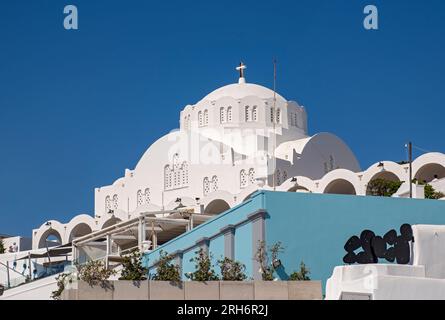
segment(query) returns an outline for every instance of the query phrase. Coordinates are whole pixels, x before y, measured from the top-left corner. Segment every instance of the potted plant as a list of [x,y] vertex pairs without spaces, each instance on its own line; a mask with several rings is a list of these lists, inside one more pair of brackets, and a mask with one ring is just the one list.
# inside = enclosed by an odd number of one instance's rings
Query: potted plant
[[161,250],[160,252],[159,259],[156,266],[156,273],[151,276],[151,280],[149,286],[150,296],[150,300],[184,300],[184,288],[181,280],[180,267],[176,264],[172,263],[174,256],[167,253]]
[[219,278],[214,269],[212,262],[212,255],[202,248],[195,252],[196,256],[189,261],[195,263],[195,271],[187,273],[185,276],[192,281],[185,282],[185,300],[212,300],[219,299]]

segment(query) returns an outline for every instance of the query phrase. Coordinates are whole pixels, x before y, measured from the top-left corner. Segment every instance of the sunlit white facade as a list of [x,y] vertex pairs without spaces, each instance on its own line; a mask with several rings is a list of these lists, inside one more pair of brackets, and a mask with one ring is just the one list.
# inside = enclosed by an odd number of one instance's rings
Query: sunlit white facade
[[[94,216],[84,214],[76,216],[69,223],[61,223],[56,220],[50,220],[37,229],[33,230],[33,249],[45,247],[48,236],[53,235],[62,243],[69,243],[72,239],[137,216],[142,212],[154,212],[173,209],[179,206],[191,207],[207,214],[218,214],[242,202],[258,189],[283,191],[367,195],[367,183],[379,177],[393,180],[408,181],[408,165],[387,161],[375,164],[363,172],[354,154],[341,139],[330,133],[320,133],[309,136],[306,109],[296,102],[288,100],[268,88],[256,84],[246,83],[243,72],[238,83],[227,85],[212,92],[195,104],[185,106],[179,116],[179,129],[170,132],[152,144],[139,161],[134,169],[126,169],[124,175],[111,184],[95,189],[95,209]],[[428,153],[416,159],[413,164],[414,177],[432,184],[439,190],[445,190],[445,155],[441,153]],[[422,198],[422,190],[415,186],[415,196]]]

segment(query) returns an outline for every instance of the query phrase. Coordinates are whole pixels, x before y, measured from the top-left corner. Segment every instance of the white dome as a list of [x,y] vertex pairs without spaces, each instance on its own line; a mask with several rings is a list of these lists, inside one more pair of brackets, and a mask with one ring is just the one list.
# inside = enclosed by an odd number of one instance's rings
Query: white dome
[[[226,97],[231,97],[235,99],[240,99],[244,98],[248,96],[255,96],[261,99],[273,99],[274,95],[274,91],[268,88],[256,84],[246,83],[236,83],[234,84],[230,84],[215,90],[203,98],[202,100],[215,101],[221,98]],[[278,101],[280,99],[286,101],[282,96],[277,93],[276,96]]]

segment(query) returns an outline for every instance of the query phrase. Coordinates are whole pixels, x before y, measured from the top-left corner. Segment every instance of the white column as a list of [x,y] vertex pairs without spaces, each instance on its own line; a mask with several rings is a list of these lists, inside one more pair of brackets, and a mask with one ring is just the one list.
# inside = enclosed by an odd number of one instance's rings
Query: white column
[[111,252],[111,236],[108,234],[107,233],[106,240],[106,257],[105,266],[108,270],[109,266],[109,256]]

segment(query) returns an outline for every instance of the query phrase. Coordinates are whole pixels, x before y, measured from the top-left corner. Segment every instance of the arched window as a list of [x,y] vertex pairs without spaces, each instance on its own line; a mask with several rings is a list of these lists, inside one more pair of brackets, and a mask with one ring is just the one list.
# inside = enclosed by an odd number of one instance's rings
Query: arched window
[[204,110],[204,125],[207,126],[209,121],[209,117],[208,110]]
[[150,204],[150,189],[148,188],[146,189],[145,190],[145,200],[146,204]]
[[252,110],[252,121],[256,121],[258,120],[257,117],[258,119],[257,110],[257,106],[254,106]]
[[248,177],[249,179],[249,183],[251,184],[255,184],[255,169],[253,168],[252,167],[249,171]]
[[220,123],[224,123],[226,122],[226,118],[225,109],[226,108],[222,107],[220,109]]
[[276,121],[277,123],[281,123],[281,110],[279,109],[277,109]]
[[203,180],[203,194],[206,195],[210,193],[210,185],[208,177],[205,177]]
[[199,111],[198,114],[198,123],[200,127],[203,126],[203,118],[202,111]]
[[232,108],[230,105],[227,110],[227,122],[232,122]]
[[190,117],[190,115],[186,115],[184,118],[184,129],[187,130],[191,128]]
[[175,171],[179,169],[180,164],[179,163],[179,154],[177,153],[175,153],[173,157],[173,170],[175,170]]
[[179,186],[180,182],[180,176],[179,171],[175,170],[176,171],[173,171],[174,178],[173,187],[176,188]]
[[112,208],[111,204],[111,200],[110,196],[107,196],[105,199],[105,211],[108,213]]
[[164,169],[164,189],[166,190],[171,188],[171,173],[170,166],[168,165],[166,165]]
[[141,190],[138,190],[137,195],[137,205],[138,207],[143,205],[143,195]]
[[218,189],[218,178],[217,176],[213,176],[212,179],[211,184],[211,188],[212,192],[217,191]]
[[334,170],[335,162],[334,163],[334,158],[331,154],[330,156],[330,162],[329,160],[330,166],[330,171]]
[[247,175],[245,170],[244,169],[240,171],[240,186],[241,188],[245,188],[247,185]]
[[119,202],[118,195],[114,195],[113,198],[113,209],[116,210],[118,209]]
[[249,106],[245,106],[245,120],[246,122],[250,121],[250,108]]
[[183,186],[187,186],[188,184],[188,166],[187,162],[183,162],[181,169],[182,175],[182,184]]
[[280,170],[277,170],[276,172],[275,185],[278,186],[281,184],[281,174]]

